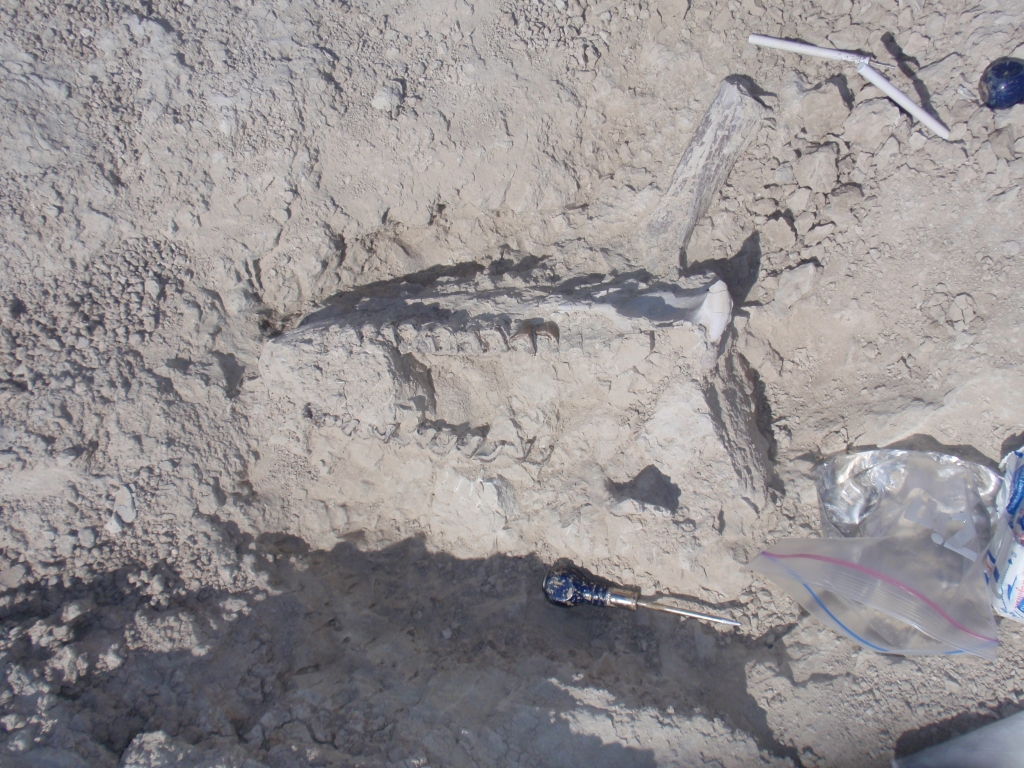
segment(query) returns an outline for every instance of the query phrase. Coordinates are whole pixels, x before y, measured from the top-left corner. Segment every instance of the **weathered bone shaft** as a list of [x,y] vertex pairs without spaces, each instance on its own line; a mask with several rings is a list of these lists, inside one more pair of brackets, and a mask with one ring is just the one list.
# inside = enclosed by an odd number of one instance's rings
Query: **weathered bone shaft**
[[640,260],[653,274],[674,275],[679,264],[680,252],[685,249],[697,224],[706,212],[740,156],[759,128],[765,109],[741,87],[729,81],[723,81],[677,167],[669,188],[637,236],[637,247]]

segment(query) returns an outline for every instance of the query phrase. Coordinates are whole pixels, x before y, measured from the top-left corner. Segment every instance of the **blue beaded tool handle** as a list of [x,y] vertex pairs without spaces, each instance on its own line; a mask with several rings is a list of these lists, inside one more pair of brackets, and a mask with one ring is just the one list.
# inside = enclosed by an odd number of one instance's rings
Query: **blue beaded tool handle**
[[709,615],[662,604],[651,599],[641,597],[639,590],[609,585],[590,576],[574,566],[561,566],[553,569],[546,576],[543,583],[543,590],[546,597],[553,604],[564,607],[572,607],[586,604],[603,607],[607,606],[624,608],[632,610],[642,607],[685,617],[735,626],[739,626],[739,622],[723,617]]
[[552,569],[544,579],[543,588],[546,598],[554,604],[565,607],[570,607],[586,604],[598,606],[609,606],[610,588],[596,581],[575,567],[566,566]]
[[984,104],[993,109],[1007,109],[1024,101],[1024,61],[1012,58],[1001,58],[992,62],[985,70],[979,82],[979,93]]

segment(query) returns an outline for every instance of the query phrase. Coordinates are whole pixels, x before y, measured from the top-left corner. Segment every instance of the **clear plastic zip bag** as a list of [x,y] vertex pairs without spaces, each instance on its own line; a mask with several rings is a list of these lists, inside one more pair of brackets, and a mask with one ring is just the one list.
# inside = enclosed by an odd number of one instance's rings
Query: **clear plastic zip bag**
[[900,450],[879,450],[832,457],[817,468],[815,473],[825,539],[784,539],[753,559],[749,567],[772,578],[816,618],[864,646],[886,654],[945,654],[966,652],[994,660],[997,643],[996,627],[985,583],[985,555],[996,521],[995,499],[1001,483],[1000,476],[985,467],[943,454]]

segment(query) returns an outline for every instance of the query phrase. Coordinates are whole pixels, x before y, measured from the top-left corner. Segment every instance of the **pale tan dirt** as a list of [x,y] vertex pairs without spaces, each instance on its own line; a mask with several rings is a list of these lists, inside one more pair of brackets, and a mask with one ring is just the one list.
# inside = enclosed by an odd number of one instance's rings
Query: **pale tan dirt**
[[[1001,622],[999,659],[882,657],[822,628],[742,564],[775,539],[820,533],[811,469],[823,454],[896,444],[938,449],[990,464],[1023,441],[1022,344],[1024,107],[996,115],[976,103],[976,81],[987,63],[1024,42],[1024,3],[898,0],[797,2],[400,2],[5,2],[0,12],[0,765],[20,766],[675,766],[875,766],[1024,707],[1024,628]],[[370,374],[361,353],[309,383],[272,364],[274,339],[326,302],[358,313],[355,300],[416,289],[526,292],[575,279],[644,269],[630,239],[658,201],[721,79],[749,77],[770,112],[685,251],[684,272],[723,277],[734,299],[733,322],[718,345],[688,327],[608,335],[606,346],[543,343],[496,357],[412,352],[401,397],[423,396],[418,410],[393,411],[392,374]],[[743,622],[738,631],[653,615],[552,608],[538,589],[545,570],[562,557],[647,592],[688,595]],[[749,47],[750,32],[866,51],[902,66],[888,75],[952,127],[949,143],[930,135],[845,66]],[[428,371],[433,394],[413,386]]]

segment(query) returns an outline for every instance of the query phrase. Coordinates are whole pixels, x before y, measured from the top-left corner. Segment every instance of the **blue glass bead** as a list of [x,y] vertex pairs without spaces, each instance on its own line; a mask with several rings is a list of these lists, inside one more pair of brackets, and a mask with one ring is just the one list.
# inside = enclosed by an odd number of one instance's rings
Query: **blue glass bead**
[[985,105],[993,109],[1006,109],[1024,101],[1024,62],[1011,58],[1001,58],[994,61],[987,67],[982,76],[979,85],[979,90],[982,101]]

